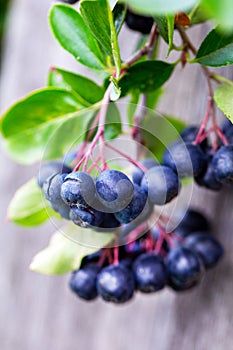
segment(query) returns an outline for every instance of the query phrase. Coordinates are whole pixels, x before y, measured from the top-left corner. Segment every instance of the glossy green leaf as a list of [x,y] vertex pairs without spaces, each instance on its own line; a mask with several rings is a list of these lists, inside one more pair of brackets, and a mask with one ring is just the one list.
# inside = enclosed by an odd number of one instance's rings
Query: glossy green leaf
[[126,14],[126,7],[122,4],[117,4],[115,8],[114,9],[113,13],[114,23],[116,30],[116,32],[118,35],[120,31],[124,22]]
[[108,5],[107,0],[83,0],[80,4],[80,11],[83,18],[86,24],[89,28],[91,32],[92,36],[94,36],[97,41],[104,51],[106,55],[112,57],[111,36],[111,31],[108,16]]
[[165,14],[167,15],[158,15],[154,17],[154,19],[157,25],[159,33],[168,45],[168,56],[173,46],[174,25],[174,15],[169,15]]
[[66,89],[76,93],[75,94],[81,105],[85,106],[89,106],[96,103],[102,99],[104,94],[104,89],[98,85],[93,81],[83,76],[70,72],[54,67],[49,71],[48,82],[48,86],[56,87]]
[[214,99],[218,107],[231,121],[233,124],[233,82],[230,84],[223,84],[218,87],[214,92]]
[[215,28],[208,34],[202,43],[197,53],[195,61],[203,65],[217,67],[221,66],[225,66],[233,64],[233,33],[229,33],[227,34],[219,31],[219,28]]
[[148,0],[126,0],[123,2],[129,4],[132,8],[140,13],[150,15],[150,16],[154,14],[165,14],[169,13],[169,14],[178,12],[183,11],[189,9],[198,3],[199,3],[199,0],[178,0],[174,1],[168,0],[158,0],[154,1]]
[[85,23],[81,15],[73,8],[69,6],[61,4],[53,6],[50,12],[49,17],[51,28],[55,37],[63,48],[73,55],[79,62],[88,67],[95,69],[103,69],[103,66],[105,66],[105,60],[104,60],[97,42],[89,28]]
[[213,17],[221,26],[227,30],[229,30],[233,29],[233,1],[231,0],[202,0],[201,3],[204,10],[206,10],[207,15],[209,15]]
[[108,56],[113,59],[118,70],[118,74],[119,74],[121,63],[119,48],[116,31],[114,24],[113,15],[111,9],[109,5],[108,0],[83,0],[80,5],[80,11],[84,19],[92,34],[98,42],[104,53]]
[[159,161],[161,161],[164,151],[170,143],[174,141],[178,138],[180,133],[185,127],[185,123],[182,121],[173,117],[167,116],[163,116],[150,111],[148,111],[147,115],[143,119],[143,138],[145,142],[145,146],[152,152]]
[[161,61],[150,61],[146,61],[137,63],[130,67],[123,78],[118,82],[122,92],[121,95],[122,97],[133,90],[141,91],[139,92],[144,93],[151,92],[160,87],[169,79],[174,69],[174,65]]
[[7,214],[7,218],[17,224],[24,226],[34,226],[39,225],[48,220],[50,216],[55,216],[55,213],[49,205],[43,198],[41,190],[39,187],[35,178],[33,178],[18,189],[10,203]]
[[38,253],[34,258],[30,266],[30,270],[49,275],[55,275],[64,274],[79,269],[81,262],[84,257],[97,251],[111,242],[113,238],[113,234],[103,233],[96,232],[92,230],[75,226],[74,224],[70,224],[63,228],[62,228],[53,235],[47,248]]
[[74,142],[77,144],[83,140],[85,133],[86,127],[93,114],[98,107],[94,106],[81,110],[80,109],[79,101],[73,93],[66,90],[54,88],[48,88],[34,92],[18,102],[14,105],[3,115],[1,123],[2,133],[7,148],[10,154],[19,162],[27,164],[33,163],[42,159],[55,159],[61,157],[67,152]]

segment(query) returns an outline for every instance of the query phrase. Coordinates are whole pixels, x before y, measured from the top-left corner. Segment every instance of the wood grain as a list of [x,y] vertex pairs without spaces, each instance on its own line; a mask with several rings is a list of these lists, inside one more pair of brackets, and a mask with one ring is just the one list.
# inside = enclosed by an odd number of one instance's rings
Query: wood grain
[[[204,281],[197,289],[183,294],[177,294],[168,290],[149,296],[137,295],[133,301],[127,305],[118,307],[99,301],[87,304],[75,298],[67,288],[67,277],[54,277],[50,278],[29,272],[28,266],[34,254],[46,245],[54,229],[53,225],[49,223],[39,228],[31,229],[19,228],[5,220],[5,210],[15,190],[35,173],[38,167],[21,167],[8,158],[1,146],[0,160],[1,164],[0,180],[1,207],[0,218],[1,226],[0,245],[1,249],[0,262],[2,269],[0,281],[0,345],[2,350],[37,350],[41,349],[72,350],[120,350],[124,349],[145,350],[203,350],[210,349],[214,350],[231,349],[233,341],[232,329],[233,319],[232,293],[233,289],[233,239],[232,235],[233,217],[232,213],[233,203],[233,192],[228,189],[217,195],[194,187],[191,202],[210,217],[214,223],[214,231],[225,245],[226,254],[219,267],[207,273]],[[31,1],[25,0],[18,0],[13,2],[9,20],[6,44],[0,86],[1,91],[0,111],[4,110],[15,100],[30,91],[44,85],[48,68],[51,64],[80,71],[85,74],[84,69],[59,47],[50,34],[47,23],[47,12],[50,5],[50,0]],[[183,71],[179,68],[169,84],[169,91],[160,107],[160,111],[180,116],[191,123],[200,121],[207,101],[205,82],[196,66]],[[197,44],[207,28],[197,27],[193,34]],[[122,34],[121,39],[125,56],[129,54],[127,41]],[[232,79],[232,68],[226,70],[228,75]]]

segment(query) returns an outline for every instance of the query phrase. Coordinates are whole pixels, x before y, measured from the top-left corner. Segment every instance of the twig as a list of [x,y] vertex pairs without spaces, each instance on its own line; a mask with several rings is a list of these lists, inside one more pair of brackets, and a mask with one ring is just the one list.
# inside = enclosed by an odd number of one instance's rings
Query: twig
[[153,46],[154,48],[155,41],[158,35],[157,25],[155,24],[154,24],[151,30],[151,33],[148,41],[145,46],[143,46],[140,50],[136,52],[132,58],[125,62],[124,66],[127,68],[134,64],[135,63],[142,57],[145,55],[146,55],[153,51]]

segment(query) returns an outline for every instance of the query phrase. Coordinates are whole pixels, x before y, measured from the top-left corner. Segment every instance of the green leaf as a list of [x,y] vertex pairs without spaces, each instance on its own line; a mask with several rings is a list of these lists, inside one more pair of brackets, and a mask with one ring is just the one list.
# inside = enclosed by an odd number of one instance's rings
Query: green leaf
[[43,250],[36,255],[31,263],[30,268],[33,271],[49,275],[55,275],[64,274],[79,269],[83,258],[87,255],[94,253],[111,242],[114,236],[113,234],[95,232],[94,230],[79,227],[72,224],[70,224],[55,233],[52,237],[48,247]]
[[201,3],[207,14],[211,16],[218,21],[218,22],[224,29],[229,30],[233,29],[233,4],[232,0],[202,0]]
[[136,11],[137,11],[142,14],[150,15],[150,16],[154,14],[170,14],[182,11],[189,9],[198,3],[199,3],[199,0],[178,0],[174,1],[168,0],[158,0],[154,1],[148,0],[125,0],[124,3],[126,3],[131,6],[130,7]]
[[83,76],[54,67],[49,71],[48,82],[48,86],[56,87],[66,89],[76,93],[75,94],[81,105],[88,107],[89,106],[96,103],[102,99],[104,94],[104,89],[98,85],[93,81]]
[[146,95],[146,107],[150,109],[154,110],[158,103],[165,89],[159,88],[154,91]]
[[160,34],[165,41],[168,45],[168,50],[167,57],[172,49],[173,45],[174,25],[174,15],[166,15],[168,14],[164,15],[165,16],[159,15],[155,16],[154,19],[156,23]]
[[129,101],[127,111],[128,118],[128,122],[133,128],[134,123],[134,119],[135,115],[138,105],[140,97],[140,93],[136,91],[137,92],[132,93],[131,96],[130,103]]
[[86,24],[89,28],[91,32],[92,36],[94,36],[97,41],[104,51],[106,55],[112,57],[111,36],[111,31],[108,16],[108,4],[107,0],[83,0],[80,4],[80,11],[83,18]]
[[86,66],[90,68],[97,69],[102,69],[105,65],[105,60],[104,60],[97,42],[93,36],[90,30],[79,13],[73,8],[69,6],[60,4],[53,6],[50,12],[49,17],[51,28],[55,37],[63,48],[73,55],[79,62]]
[[157,25],[159,33],[162,37],[166,43],[169,43],[168,29],[168,25],[166,16],[158,15],[153,17]]
[[179,119],[169,116],[163,116],[150,111],[149,110],[147,114],[143,119],[143,138],[145,142],[145,146],[152,152],[159,161],[161,161],[164,151],[170,143],[174,141],[178,138],[180,133],[185,127],[185,123]]
[[66,90],[54,88],[48,88],[34,92],[18,102],[9,109],[2,117],[2,134],[5,140],[5,144],[10,154],[20,163],[30,164],[42,159],[56,159],[63,156],[70,148],[75,141],[76,144],[82,141],[85,135],[86,126],[94,113],[99,107],[95,106],[81,110],[79,102],[74,94]]
[[169,55],[173,47],[173,43],[174,27],[174,15],[166,15],[168,30],[168,49],[167,56]]
[[210,19],[207,15],[203,10],[201,6],[197,6],[193,8],[188,15],[189,15],[190,21],[190,26],[202,23]]
[[160,87],[169,79],[174,69],[174,65],[161,61],[154,61],[146,61],[137,63],[132,66],[128,69],[126,73],[119,82],[119,85],[122,91],[121,96],[122,97],[129,93],[130,91],[135,90],[139,91],[143,93],[151,92]]
[[93,36],[95,37],[105,54],[114,60],[117,71],[117,77],[119,76],[120,72],[121,63],[120,54],[117,36],[112,14],[111,9],[109,5],[108,0],[83,0],[80,5],[80,10],[83,17]]
[[221,66],[225,66],[233,64],[233,33],[227,33],[220,32],[219,26],[210,32],[206,37],[202,43],[200,47],[196,56],[195,61],[203,65],[217,67]]
[[219,87],[215,89],[214,94],[214,99],[218,107],[231,121],[233,124],[233,83],[231,84],[227,84],[227,83],[219,86]]
[[119,34],[125,19],[126,13],[126,7],[122,4],[117,4],[113,11],[114,24],[116,29],[116,33]]
[[35,178],[33,178],[17,190],[8,208],[7,218],[17,224],[24,226],[34,226],[39,225],[46,221],[52,216],[56,216],[55,212],[52,209],[43,198],[41,190],[39,187]]

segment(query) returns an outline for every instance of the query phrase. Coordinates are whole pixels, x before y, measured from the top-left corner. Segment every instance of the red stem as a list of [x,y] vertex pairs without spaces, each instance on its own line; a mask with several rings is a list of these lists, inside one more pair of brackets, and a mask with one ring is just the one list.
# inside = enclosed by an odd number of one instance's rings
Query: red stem
[[133,164],[137,167],[141,169],[144,172],[148,171],[147,170],[146,168],[139,163],[123,152],[117,149],[113,146],[107,143],[106,142],[106,147],[110,148],[111,149],[122,156],[123,157]]

